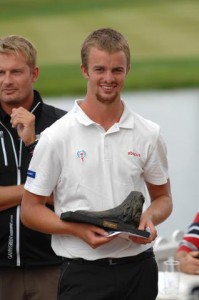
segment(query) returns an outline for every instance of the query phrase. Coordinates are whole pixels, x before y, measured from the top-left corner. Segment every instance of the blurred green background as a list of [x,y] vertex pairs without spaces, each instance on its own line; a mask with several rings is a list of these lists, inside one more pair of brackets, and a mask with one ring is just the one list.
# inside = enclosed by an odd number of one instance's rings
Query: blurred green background
[[40,67],[40,77],[35,86],[44,96],[76,95],[85,93],[86,85],[80,71],[80,48],[85,37],[95,29],[103,27],[111,27],[121,32],[129,40],[132,56],[132,68],[127,79],[125,90],[173,89],[178,88],[199,88],[199,0],[86,0],[4,0],[0,0],[0,35],[17,34],[25,36],[34,43],[38,51],[38,63]]

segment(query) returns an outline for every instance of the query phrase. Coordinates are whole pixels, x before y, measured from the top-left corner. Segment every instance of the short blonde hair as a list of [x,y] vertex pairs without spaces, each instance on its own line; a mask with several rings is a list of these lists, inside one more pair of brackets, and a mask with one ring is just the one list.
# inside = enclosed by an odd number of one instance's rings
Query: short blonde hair
[[36,66],[37,52],[36,48],[34,46],[30,41],[23,37],[18,35],[7,35],[9,36],[1,37],[0,40],[0,53],[5,54],[14,53],[19,54],[17,53],[22,53],[26,59],[27,64],[32,70]]
[[126,57],[127,63],[127,70],[131,69],[130,68],[130,49],[129,45],[127,41],[122,34],[115,30],[110,28],[103,28],[94,31],[90,33],[83,43],[81,50],[81,57],[82,63],[87,70],[88,66],[88,60],[89,52],[91,47],[95,47],[101,50],[108,51],[106,52],[113,53],[119,51],[123,51]]

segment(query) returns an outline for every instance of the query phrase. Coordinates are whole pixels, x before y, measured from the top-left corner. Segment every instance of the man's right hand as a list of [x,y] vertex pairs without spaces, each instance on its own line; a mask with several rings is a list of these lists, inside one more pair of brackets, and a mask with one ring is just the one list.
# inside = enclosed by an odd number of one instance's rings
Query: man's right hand
[[35,132],[35,118],[34,114],[33,114],[24,108],[22,107],[18,107],[20,108],[15,108],[12,110],[11,119],[11,123],[13,128],[16,128],[19,136],[23,141],[25,145],[29,145],[33,143],[34,142],[36,137]]

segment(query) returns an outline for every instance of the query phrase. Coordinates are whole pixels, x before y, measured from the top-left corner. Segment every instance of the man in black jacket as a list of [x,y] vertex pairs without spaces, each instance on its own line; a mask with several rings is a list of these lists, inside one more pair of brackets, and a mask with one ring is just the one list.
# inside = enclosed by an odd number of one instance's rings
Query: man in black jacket
[[[23,186],[26,179],[26,175],[31,156],[40,134],[44,129],[48,127],[58,119],[63,116],[66,112],[46,104],[42,100],[39,93],[33,89],[33,84],[37,79],[39,74],[39,70],[36,64],[36,50],[30,41],[20,36],[14,35],[0,38],[0,225],[0,300],[54,300],[56,299],[61,259],[55,255],[51,247],[51,236],[28,229],[20,221],[20,207],[23,191]],[[46,204],[53,210],[53,196],[46,198]]]

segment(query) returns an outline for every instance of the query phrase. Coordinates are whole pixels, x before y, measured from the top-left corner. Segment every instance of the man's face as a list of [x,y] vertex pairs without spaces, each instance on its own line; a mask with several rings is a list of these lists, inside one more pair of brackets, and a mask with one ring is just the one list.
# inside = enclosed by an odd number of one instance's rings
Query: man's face
[[126,57],[123,51],[119,51],[114,53],[110,53],[106,51],[100,50],[94,47],[93,46],[90,50],[88,58],[88,66],[87,70],[84,66],[81,66],[82,71],[84,76],[88,82],[88,86],[87,95],[96,99],[99,101],[108,105],[109,104],[120,98],[120,93],[123,87],[126,76],[128,72],[127,67],[127,62]]
[[24,106],[28,106],[28,102],[30,105],[32,101],[32,84],[37,80],[38,74],[38,69],[37,67],[33,70],[28,66],[25,57],[21,53],[15,54],[4,54],[0,53],[0,100],[2,107],[14,106],[15,107]]

